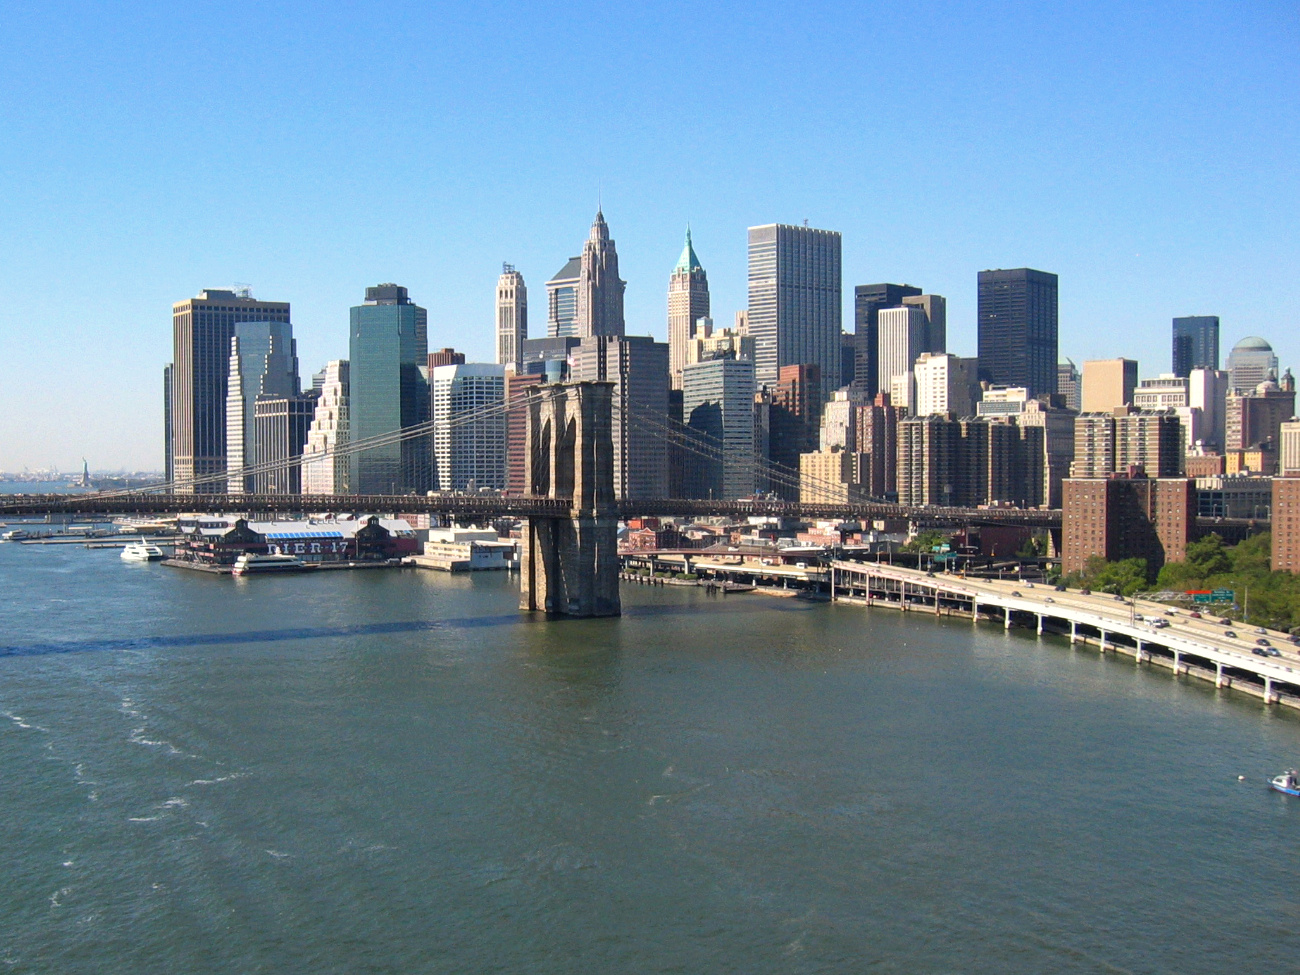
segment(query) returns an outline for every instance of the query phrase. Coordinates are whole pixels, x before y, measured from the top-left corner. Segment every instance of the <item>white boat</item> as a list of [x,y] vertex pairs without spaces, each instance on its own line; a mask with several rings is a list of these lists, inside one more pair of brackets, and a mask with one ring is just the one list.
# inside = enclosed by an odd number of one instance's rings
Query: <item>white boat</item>
[[163,560],[165,556],[164,552],[157,546],[143,542],[134,542],[126,544],[119,556],[123,560],[133,562],[147,562]]
[[0,534],[0,541],[21,541],[30,538],[30,533],[22,529],[13,529]]
[[246,553],[240,555],[234,564],[232,571],[235,576],[240,576],[253,573],[297,571],[305,569],[306,565],[295,556],[282,554],[254,554]]
[[1271,789],[1292,796],[1300,796],[1300,775],[1293,769],[1271,778],[1268,783]]

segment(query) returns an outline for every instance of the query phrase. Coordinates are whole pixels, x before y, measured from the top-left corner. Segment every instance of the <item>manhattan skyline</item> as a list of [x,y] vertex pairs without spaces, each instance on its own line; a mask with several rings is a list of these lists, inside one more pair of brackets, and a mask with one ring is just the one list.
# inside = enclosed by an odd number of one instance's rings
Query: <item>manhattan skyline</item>
[[[852,287],[882,280],[917,284],[948,299],[949,350],[974,356],[977,272],[1031,266],[1060,275],[1060,354],[1075,359],[1134,357],[1146,377],[1169,371],[1169,321],[1183,315],[1219,315],[1224,353],[1247,334],[1266,337],[1284,363],[1300,360],[1300,247],[1290,232],[1300,200],[1291,172],[1300,134],[1291,87],[1298,44],[1295,13],[1281,4],[1194,8],[1096,6],[1084,13],[905,7],[693,10],[691,33],[671,29],[682,9],[656,5],[612,25],[577,6],[559,20],[521,8],[283,12],[228,5],[189,12],[142,5],[129,11],[10,10],[0,114],[12,136],[0,149],[0,330],[8,368],[0,392],[0,467],[161,467],[160,370],[170,359],[171,305],[209,289],[248,283],[259,300],[290,302],[304,375],[347,355],[348,307],[374,281],[400,281],[429,311],[429,346],[456,346],[472,361],[493,362],[495,284],[503,260],[515,265],[537,294],[584,237],[599,202],[617,238],[628,334],[666,339],[666,287],[687,223],[708,276],[716,323],[746,306],[746,228],[774,222],[820,227],[843,234],[843,321],[852,322]],[[200,36],[202,52],[183,66],[158,55]],[[780,55],[781,68],[761,78],[741,66]],[[867,60],[854,39],[869,28],[876,40]],[[581,152],[573,152],[572,128],[588,133]]]

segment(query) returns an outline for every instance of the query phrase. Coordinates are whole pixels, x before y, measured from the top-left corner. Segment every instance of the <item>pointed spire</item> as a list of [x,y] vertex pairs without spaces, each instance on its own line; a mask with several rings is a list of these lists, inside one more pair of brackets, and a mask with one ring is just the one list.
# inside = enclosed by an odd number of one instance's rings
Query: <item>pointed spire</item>
[[693,249],[690,229],[688,224],[686,232],[684,248],[673,273],[687,272],[695,270],[703,270],[700,262]]
[[591,240],[609,240],[609,231],[602,211],[599,207],[591,228],[590,235]]

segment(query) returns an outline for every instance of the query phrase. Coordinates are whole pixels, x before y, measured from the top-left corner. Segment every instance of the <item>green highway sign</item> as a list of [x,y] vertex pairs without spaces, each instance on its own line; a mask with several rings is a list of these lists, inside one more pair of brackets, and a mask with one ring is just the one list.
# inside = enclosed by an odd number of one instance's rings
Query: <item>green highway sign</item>
[[1213,600],[1220,602],[1235,602],[1235,591],[1227,589],[1214,589],[1212,595]]

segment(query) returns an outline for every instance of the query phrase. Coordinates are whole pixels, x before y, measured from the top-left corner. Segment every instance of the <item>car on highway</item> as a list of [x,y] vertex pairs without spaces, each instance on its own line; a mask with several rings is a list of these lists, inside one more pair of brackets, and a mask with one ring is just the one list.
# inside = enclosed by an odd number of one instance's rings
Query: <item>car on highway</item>
[[1237,634],[1233,630],[1225,631],[1225,636],[1229,638],[1236,638]]
[[1017,590],[1018,591],[1012,591],[1011,595],[1014,597],[1021,597],[1021,592]]
[[1084,596],[1091,595],[1091,590],[1086,588],[1080,589],[1080,594]]
[[1254,631],[1256,634],[1265,635],[1268,633],[1267,629],[1261,627],[1257,627]]
[[1232,621],[1227,618],[1220,618],[1218,621],[1219,624],[1224,625],[1230,625]]
[[1192,611],[1188,613],[1189,618],[1202,619],[1202,614],[1196,611]]
[[1300,634],[1293,634],[1288,638],[1291,643],[1295,644],[1300,645]]
[[1045,597],[1045,602],[1048,603],[1054,603],[1054,599],[1051,597]]
[[1168,621],[1163,619],[1156,619],[1151,621],[1151,625],[1156,628],[1166,628],[1170,625]]
[[1269,647],[1264,649],[1269,657],[1281,657],[1280,651],[1275,648]]
[[1267,657],[1268,655],[1267,651],[1263,648],[1259,647],[1252,647],[1252,653],[1256,655]]
[[1126,598],[1119,594],[1114,594],[1113,600],[1119,602],[1124,602]]
[[1257,645],[1263,647],[1271,647],[1271,643],[1267,639],[1261,638],[1255,641]]
[[1055,591],[1059,592],[1063,592],[1067,591],[1067,587],[1059,584],[1054,587]]

